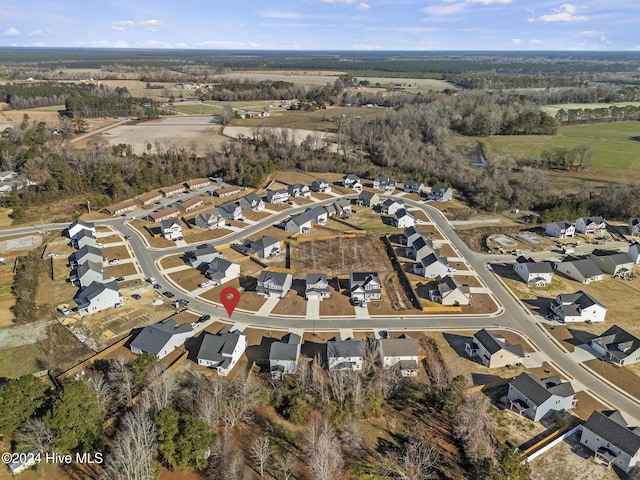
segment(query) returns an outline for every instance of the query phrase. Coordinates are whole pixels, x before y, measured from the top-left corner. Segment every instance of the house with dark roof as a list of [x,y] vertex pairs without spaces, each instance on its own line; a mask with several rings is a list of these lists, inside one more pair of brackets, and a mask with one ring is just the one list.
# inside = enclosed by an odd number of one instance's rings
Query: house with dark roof
[[223,258],[219,257],[213,259],[208,265],[205,275],[210,280],[216,285],[221,285],[231,280],[240,276],[241,268],[239,264],[233,263]]
[[633,237],[640,236],[640,217],[630,217],[628,226],[629,234]]
[[296,183],[288,186],[287,191],[290,197],[297,198],[310,198],[311,194],[310,187],[307,185]]
[[572,409],[576,404],[575,392],[570,382],[562,382],[559,376],[555,376],[541,379],[527,372],[523,372],[510,382],[507,398],[510,405],[510,409],[515,411],[520,415],[526,416],[534,421],[538,421],[554,413]]
[[611,362],[619,366],[627,365],[640,362],[640,339],[618,326],[614,325],[599,336],[591,340],[591,346],[603,359]]
[[590,257],[602,271],[615,277],[624,277],[633,273],[633,268],[634,262],[628,254],[623,252],[612,251],[599,249],[594,249],[590,256]]
[[342,340],[335,337],[327,342],[327,352],[328,370],[362,371],[363,366],[363,347],[362,342],[351,339]]
[[329,193],[331,192],[331,188],[329,182],[323,179],[317,179],[312,182],[311,186],[311,190],[315,192],[322,193]]
[[567,257],[563,261],[554,263],[554,269],[558,272],[563,274],[569,278],[584,284],[590,283],[593,281],[600,281],[604,279],[604,274],[592,258],[588,257],[582,258]]
[[386,177],[379,176],[374,178],[373,185],[373,189],[383,190],[387,192],[393,192],[396,188],[397,184],[396,181]]
[[269,358],[269,362],[270,372],[273,378],[281,378],[286,374],[295,374],[297,371],[301,347],[301,337],[293,333],[289,333],[282,338],[280,342],[273,342],[270,347]]
[[182,214],[182,210],[177,206],[173,206],[175,207],[162,208],[149,214],[147,217],[149,220],[155,223],[159,223],[164,220],[175,218]]
[[90,245],[86,245],[81,248],[75,252],[70,255],[69,259],[72,266],[77,266],[89,261],[102,264],[104,261],[104,256],[101,250],[96,247]]
[[414,264],[414,273],[421,275],[425,278],[436,278],[443,277],[448,274],[449,270],[447,257],[441,257],[437,252],[433,252],[420,259],[419,263]]
[[240,205],[236,202],[231,202],[218,207],[219,214],[220,214],[222,218],[230,220],[239,220],[243,218],[242,209]]
[[312,224],[314,217],[307,211],[293,216],[285,223],[285,231],[289,233],[297,233],[306,234],[310,233]]
[[382,366],[383,369],[398,368],[402,376],[409,377],[413,377],[417,376],[419,357],[419,347],[418,340],[403,333],[399,338],[387,338],[378,340],[379,349]]
[[281,251],[280,241],[272,237],[268,236],[264,236],[259,239],[249,243],[249,249],[252,253],[256,253],[259,257],[263,258],[267,258],[279,255]]
[[220,198],[224,198],[230,196],[235,195],[241,192],[242,188],[238,186],[228,186],[226,187],[225,187],[214,190],[213,195]]
[[630,245],[627,253],[632,260],[635,264],[640,264],[640,243],[638,242],[634,242],[634,243]]
[[189,212],[196,209],[203,205],[204,201],[198,195],[193,197],[185,200],[178,206],[181,210],[185,212]]
[[86,245],[93,246],[91,247],[96,247],[97,241],[95,232],[91,230],[81,230],[76,236],[75,240],[71,241],[75,249],[80,249]]
[[331,205],[336,214],[332,215],[329,210],[329,216],[335,216],[342,218],[349,218],[352,213],[352,207],[350,202],[346,199],[339,199]]
[[81,264],[75,269],[74,274],[76,280],[76,284],[83,288],[88,287],[91,283],[96,282],[103,283],[110,278],[109,273],[104,270],[102,262],[97,263],[89,260]]
[[438,281],[436,288],[429,291],[429,297],[431,301],[439,303],[445,306],[454,306],[471,305],[471,296],[470,287],[465,284],[459,284],[451,275],[446,275]]
[[407,181],[404,185],[404,192],[408,193],[419,194],[423,193],[424,189],[424,184],[420,182],[414,181]]
[[261,295],[269,297],[283,298],[291,288],[292,282],[292,275],[287,273],[278,272],[266,270],[262,270],[259,275],[257,282],[256,292]]
[[161,233],[164,238],[168,240],[176,240],[182,238],[182,228],[179,221],[175,219],[165,219],[161,221]]
[[416,226],[410,226],[404,229],[403,235],[400,239],[401,243],[405,245],[410,246],[416,239],[420,237],[424,237],[424,234],[418,230]]
[[350,293],[352,301],[362,302],[363,299],[368,300],[381,300],[381,285],[378,273],[376,272],[351,272],[349,277]]
[[208,264],[217,258],[222,257],[222,253],[215,248],[212,244],[202,244],[197,246],[195,250],[185,252],[185,257],[186,261],[191,267],[196,268],[200,267],[201,265]]
[[359,195],[356,201],[359,205],[363,205],[369,207],[373,207],[378,205],[381,203],[381,199],[377,193],[363,190]]
[[579,291],[572,294],[559,294],[554,301],[551,302],[550,307],[551,311],[557,315],[559,321],[566,323],[571,322],[600,322],[604,321],[608,309],[600,304],[590,295],[582,291]]
[[351,188],[355,189],[356,185],[360,185],[360,188],[362,188],[359,177],[357,175],[353,174],[346,174],[342,179],[342,185],[347,188]]
[[88,230],[92,232],[95,237],[96,231],[95,224],[92,222],[86,222],[82,220],[76,220],[67,227],[66,232],[67,237],[71,240],[75,240],[79,232],[83,230]]
[[438,202],[445,202],[451,200],[453,196],[453,192],[451,188],[443,185],[434,185],[431,190],[429,197]]
[[328,218],[328,213],[325,207],[319,206],[314,207],[310,208],[305,212],[313,219],[313,223],[321,225],[326,225]]
[[243,210],[255,211],[259,211],[264,210],[265,206],[264,202],[256,193],[252,193],[242,198],[237,202]]
[[546,262],[537,262],[531,258],[527,258],[523,256],[518,256],[514,265],[514,270],[522,279],[526,283],[540,287],[544,287],[552,281],[553,275],[553,269],[550,263]]
[[218,208],[215,207],[200,213],[195,217],[194,222],[196,226],[201,228],[208,229],[212,229],[221,227],[225,226],[225,220],[219,212]]
[[545,231],[546,234],[552,237],[563,239],[566,238],[574,238],[576,229],[574,225],[566,221],[558,221],[547,224]]
[[389,198],[383,202],[381,208],[381,212],[386,215],[393,215],[400,209],[405,207],[405,203],[401,200],[397,200],[392,198]]
[[428,239],[420,233],[417,235],[411,235],[409,239],[410,241],[405,250],[405,253],[408,258],[414,259],[418,261],[426,256],[438,251],[433,247],[433,241]]
[[143,328],[131,342],[130,347],[131,352],[135,354],[149,353],[161,359],[173,352],[176,348],[181,346],[189,339],[193,337],[193,328],[189,323],[179,325],[173,320],[167,320]]
[[478,357],[486,368],[499,368],[508,365],[513,365],[522,361],[525,356],[522,345],[518,344],[511,344],[506,338],[488,331],[489,330],[483,329],[474,334],[473,341],[465,344],[465,351],[471,357]]
[[415,225],[415,217],[405,209],[401,208],[394,213],[393,223],[396,228],[406,228]]
[[308,300],[313,299],[317,299],[321,301],[325,298],[330,298],[330,289],[328,283],[327,278],[325,273],[309,273],[306,275],[305,292],[305,298]]
[[77,305],[77,310],[81,315],[88,314],[92,314],[113,307],[121,306],[125,300],[120,294],[116,281],[102,282],[95,281],[88,286],[84,288],[78,293],[74,299]]
[[589,235],[595,235],[600,234],[606,232],[606,224],[603,217],[597,216],[592,217],[582,217],[577,219],[575,226],[577,232]]
[[284,203],[288,201],[289,197],[287,190],[283,189],[279,189],[277,190],[268,190],[266,198],[269,203],[276,204],[280,204]]
[[197,354],[197,360],[199,365],[205,366],[217,370],[218,374],[222,376],[227,376],[237,363],[246,350],[247,344],[246,336],[238,331],[230,332],[225,326],[217,334],[204,333],[200,347]]
[[640,427],[629,426],[620,412],[616,411],[600,412],[594,411],[586,422],[584,423],[580,439],[580,443],[593,451],[595,460],[609,467],[613,465],[627,473],[635,466],[640,466]]

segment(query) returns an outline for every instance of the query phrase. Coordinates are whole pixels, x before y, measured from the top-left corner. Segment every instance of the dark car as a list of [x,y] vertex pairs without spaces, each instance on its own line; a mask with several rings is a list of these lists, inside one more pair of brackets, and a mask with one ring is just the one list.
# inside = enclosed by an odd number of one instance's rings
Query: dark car
[[208,321],[211,317],[209,314],[206,314],[199,317],[198,322],[204,322]]
[[170,299],[174,297],[175,296],[172,292],[168,291],[164,291],[166,292],[162,292],[162,295]]
[[158,284],[157,283],[153,285],[153,288],[157,290],[160,290],[162,287]]
[[131,239],[131,235],[125,235],[125,237],[123,237],[127,240],[130,240]]
[[118,282],[124,281],[126,279],[123,277],[117,277],[116,280]]
[[141,298],[142,297],[138,294],[134,294],[133,293],[132,298],[136,300],[140,300]]
[[177,300],[180,305],[184,306],[188,306],[190,303],[190,301],[186,299],[181,299]]

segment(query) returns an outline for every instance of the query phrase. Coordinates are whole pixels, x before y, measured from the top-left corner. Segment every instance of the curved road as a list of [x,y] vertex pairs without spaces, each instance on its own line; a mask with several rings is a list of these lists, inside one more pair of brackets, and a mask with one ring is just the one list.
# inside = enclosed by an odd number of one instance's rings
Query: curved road
[[[493,316],[477,317],[461,317],[422,315],[359,319],[343,317],[318,320],[264,316],[238,311],[233,314],[233,321],[264,328],[310,328],[336,330],[340,328],[361,329],[427,329],[450,330],[455,329],[502,328],[511,329],[521,333],[541,351],[545,354],[551,364],[573,382],[576,390],[587,390],[604,402],[622,411],[630,422],[640,423],[640,402],[613,386],[603,378],[595,375],[578,363],[555,341],[523,306],[490,271],[488,263],[494,260],[494,256],[474,252],[461,240],[444,216],[435,208],[423,203],[400,197],[408,205],[425,212],[477,273],[503,307],[502,313]],[[184,247],[160,249],[150,249],[136,230],[128,226],[126,217],[95,222],[99,224],[111,225],[125,235],[131,235],[129,242],[145,276],[162,277],[156,263],[158,258],[171,254],[181,253],[195,248],[194,244]],[[242,230],[207,243],[218,245],[232,243],[262,230],[272,224],[279,223],[291,215],[305,210],[310,205],[306,205],[282,211]],[[226,319],[227,315],[223,308],[193,297],[189,308],[197,312],[208,313],[215,317]],[[49,224],[1,231],[0,236],[31,233],[44,230],[65,228],[68,224]],[[185,293],[170,282],[163,282],[165,289],[183,297]],[[314,206],[331,204],[336,201],[336,197],[313,203]],[[345,198],[355,198],[353,194]]]

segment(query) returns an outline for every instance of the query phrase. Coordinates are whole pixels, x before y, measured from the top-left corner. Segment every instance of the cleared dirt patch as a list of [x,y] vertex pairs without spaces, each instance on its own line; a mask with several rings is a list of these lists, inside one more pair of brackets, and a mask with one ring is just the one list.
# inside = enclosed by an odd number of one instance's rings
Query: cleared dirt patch
[[193,268],[187,268],[187,269],[172,273],[168,275],[171,280],[175,283],[181,288],[186,290],[190,292],[198,288],[198,285],[206,280],[206,277],[200,273],[197,269]]
[[217,239],[233,233],[234,231],[223,228],[217,228],[210,230],[203,230],[192,233],[190,232],[185,234],[184,238],[187,243],[199,243],[204,241]]
[[146,221],[144,220],[134,220],[129,223],[129,226],[137,230],[144,237],[151,247],[160,248],[165,248],[175,246],[175,243],[165,239],[160,236],[155,236],[160,234],[160,224]]
[[635,398],[640,398],[640,377],[625,367],[617,367],[610,363],[597,359],[584,362],[585,366],[591,369],[611,382],[621,389],[625,391]]
[[125,277],[129,275],[134,275],[138,273],[135,267],[135,264],[131,262],[127,263],[121,263],[117,265],[111,266],[106,267],[106,270],[112,278]]
[[594,411],[602,411],[607,410],[607,407],[598,401],[585,391],[581,391],[576,393],[575,397],[577,401],[576,407],[572,408],[572,413],[581,419],[586,421],[589,417]]
[[121,260],[130,258],[128,250],[125,245],[119,245],[119,246],[103,248],[102,251],[106,261],[113,259],[117,259]]
[[306,313],[307,302],[304,297],[305,282],[301,280],[294,280],[292,288],[283,299],[280,300],[271,313],[281,315],[300,315],[304,316]]
[[182,254],[178,255],[173,255],[162,258],[159,263],[160,263],[161,268],[166,269],[186,265]]
[[320,316],[355,315],[355,307],[350,302],[350,296],[343,294],[341,289],[336,290],[337,286],[335,279],[329,281],[331,291],[331,295],[329,299],[326,299],[320,302]]

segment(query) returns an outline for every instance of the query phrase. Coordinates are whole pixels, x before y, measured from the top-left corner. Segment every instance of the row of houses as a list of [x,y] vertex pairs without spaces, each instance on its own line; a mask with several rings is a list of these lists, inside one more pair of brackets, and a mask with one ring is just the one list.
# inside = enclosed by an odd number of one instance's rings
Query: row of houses
[[201,270],[209,281],[211,285],[215,286],[224,284],[240,276],[241,269],[240,265],[224,259],[222,253],[210,244],[201,244],[194,250],[185,252],[185,257],[187,264],[196,269]]
[[76,220],[68,226],[65,232],[73,247],[77,249],[69,258],[69,263],[72,268],[70,281],[81,288],[74,298],[77,305],[77,310],[81,315],[95,313],[113,307],[121,306],[124,301],[116,281],[112,279],[104,268],[105,260],[102,252],[97,246],[95,225],[93,223]]
[[425,278],[431,279],[442,278],[446,276],[449,272],[448,259],[440,254],[439,250],[434,247],[433,240],[428,238],[414,226],[404,229],[404,235],[401,241],[406,244],[405,255],[409,258],[416,260],[414,267],[414,273],[421,275]]
[[292,234],[299,233],[305,234],[309,233],[313,224],[322,225],[326,225],[328,218],[349,218],[352,212],[352,207],[349,201],[344,199],[338,199],[332,205],[322,206],[317,206],[309,208],[304,212],[292,216],[285,224],[285,231]]
[[[606,224],[604,218],[597,215],[593,217],[583,217],[576,220],[575,224],[565,221],[561,221],[549,223],[546,227],[546,233],[550,236],[563,239],[574,237],[576,232],[589,235],[596,235],[606,232]],[[628,224],[628,233],[633,237],[640,236],[640,217],[630,217]]]
[[[453,192],[451,188],[443,185],[435,185],[431,188],[431,192],[427,195],[427,199],[443,202],[450,201],[453,197]],[[397,182],[387,177],[380,176],[374,178],[373,185],[373,189],[380,190],[390,193],[394,192],[397,187]],[[344,187],[352,189],[360,193],[363,188],[360,178],[354,174],[347,174],[342,178],[341,182]],[[425,186],[422,182],[414,181],[405,181],[403,192],[420,195],[425,192]]]

